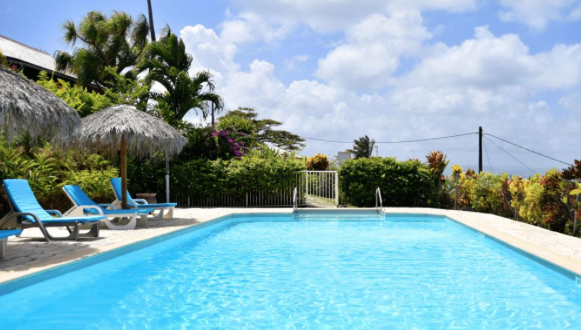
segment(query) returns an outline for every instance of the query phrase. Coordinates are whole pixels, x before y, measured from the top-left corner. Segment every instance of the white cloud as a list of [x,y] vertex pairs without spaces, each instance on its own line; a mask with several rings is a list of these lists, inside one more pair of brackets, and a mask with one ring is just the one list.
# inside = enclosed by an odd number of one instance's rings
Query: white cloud
[[186,26],[180,32],[180,37],[183,39],[186,46],[186,51],[193,55],[193,59],[191,73],[197,72],[201,70],[210,70],[214,76],[215,82],[220,85],[227,80],[230,73],[235,72],[239,69],[239,65],[235,62],[234,58],[239,48],[233,43],[227,42],[217,35],[215,31],[198,24],[194,26]]
[[287,33],[289,29],[289,25],[282,25],[276,28],[275,28],[268,24],[257,14],[250,12],[243,12],[235,18],[225,21],[222,25],[221,39],[227,43],[239,44],[251,42],[256,42],[260,41],[268,43],[271,43],[275,40],[284,37]]
[[581,17],[581,8],[580,1],[576,0],[499,0],[500,4],[508,9],[500,12],[500,18],[505,21],[514,21],[523,23],[535,29],[540,30],[545,28],[550,21],[577,20]]
[[439,53],[427,58],[415,67],[405,80],[405,84],[456,88],[467,87],[492,91],[503,89],[527,90],[531,92],[546,89],[567,89],[579,85],[581,81],[581,44],[567,45],[556,45],[551,51],[534,54],[530,53],[529,49],[516,34],[508,34],[498,37],[494,36],[486,27],[477,27],[475,31],[475,38],[464,41],[461,45],[452,47],[439,47]]
[[396,12],[388,17],[383,15],[372,15],[352,28],[347,33],[347,41],[329,52],[325,58],[320,60],[316,76],[334,85],[354,90],[365,90],[371,88],[383,87],[389,83],[391,76],[399,66],[400,57],[416,53],[421,47],[424,40],[430,38],[430,34],[423,25],[422,17],[419,12]]
[[226,96],[226,107],[231,109],[241,106],[249,106],[264,109],[269,109],[275,106],[281,101],[284,96],[285,88],[284,84],[277,79],[274,75],[275,66],[270,63],[263,61],[254,60],[250,65],[250,71],[246,72],[238,71],[231,74],[229,79],[219,91]]
[[477,0],[362,0],[356,1],[346,0],[247,0],[236,0],[234,1],[246,9],[255,12],[272,21],[293,23],[297,22],[304,23],[321,32],[326,32],[346,29],[371,15],[390,11],[411,10],[437,10],[460,11],[470,10],[476,8]]
[[[187,47],[194,57],[197,68],[207,68],[218,74],[217,90],[226,100],[227,109],[243,106],[255,107],[262,116],[283,121],[285,128],[303,136],[348,141],[366,134],[379,141],[405,140],[475,131],[481,125],[488,131],[561,158],[571,157],[571,150],[576,150],[574,139],[547,138],[559,130],[571,135],[579,133],[578,123],[581,117],[575,104],[580,97],[570,91],[581,84],[581,45],[557,45],[549,51],[533,54],[518,36],[511,34],[495,36],[485,27],[476,28],[474,37],[456,46],[437,44],[428,48],[422,42],[431,36],[422,25],[420,14],[407,12],[388,16],[374,15],[349,29],[346,41],[321,60],[318,73],[327,83],[304,79],[285,84],[277,76],[277,68],[271,63],[254,59],[247,68],[239,65],[235,58],[237,48],[230,38],[202,26],[186,27],[181,32]],[[363,64],[345,58],[336,66],[329,65],[336,51],[347,45],[385,46],[386,54],[398,61],[399,56],[421,54],[420,61],[410,72],[391,80],[389,88],[362,95],[348,84],[350,78],[365,85],[369,80],[381,86],[383,77],[389,78],[396,68],[372,63],[375,59],[364,51]],[[423,143],[379,145],[380,154],[401,157],[421,157],[430,150],[444,150],[452,161],[471,166],[476,162],[476,136]],[[542,98],[543,91],[563,91],[572,95],[561,99],[560,105],[571,110],[572,116],[556,116],[552,106]],[[309,141],[304,154],[326,153],[332,156],[351,145]],[[488,144],[493,164],[513,162],[492,146]],[[518,157],[535,167],[547,165],[532,156],[515,153]],[[294,57],[295,64],[309,58],[305,57]],[[352,71],[366,74],[365,79],[357,77]],[[511,146],[501,145],[509,151]]]
[[307,62],[310,58],[310,56],[306,54],[302,54],[304,55],[298,55],[294,56],[290,59],[285,62],[287,70],[293,70],[297,69],[300,64],[303,63]]

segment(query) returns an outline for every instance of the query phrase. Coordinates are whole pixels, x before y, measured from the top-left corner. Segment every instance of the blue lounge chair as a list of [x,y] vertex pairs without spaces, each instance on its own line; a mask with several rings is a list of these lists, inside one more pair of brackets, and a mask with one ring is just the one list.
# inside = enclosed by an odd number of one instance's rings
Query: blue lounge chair
[[[117,209],[111,204],[98,204],[91,199],[78,185],[65,185],[63,189],[65,193],[73,203],[73,207],[65,213],[65,216],[100,215],[106,216],[104,222],[110,230],[130,230],[135,229],[137,222],[137,217],[139,216],[146,227],[148,214],[154,210],[152,209],[133,209],[129,210]],[[128,223],[124,225],[119,225],[109,220],[116,218],[128,218],[130,219]]]
[[23,231],[18,229],[19,230],[0,230],[0,259],[4,258],[7,249],[7,245],[8,237],[16,235],[21,235],[19,234]]
[[[165,203],[149,204],[146,200],[142,199],[135,199],[131,198],[130,194],[127,190],[127,202],[129,207],[139,209],[152,209],[160,211],[154,218],[159,219],[168,219],[173,218],[173,212],[178,203]],[[111,178],[110,180],[116,199],[113,203],[114,206],[120,209],[122,192],[121,183],[121,178]],[[164,211],[167,211],[167,213],[164,217]]]
[[[33,227],[37,227],[40,229],[47,241],[56,240],[67,240],[71,239],[76,241],[80,237],[99,237],[99,222],[105,219],[105,216],[85,216],[63,217],[60,211],[56,210],[44,210],[38,202],[26,179],[4,179],[3,186],[8,198],[11,210],[0,222],[0,225],[21,226],[22,229]],[[46,227],[66,227],[70,235],[66,237],[52,237],[47,231]],[[92,225],[90,231],[85,234],[79,235],[80,225]]]

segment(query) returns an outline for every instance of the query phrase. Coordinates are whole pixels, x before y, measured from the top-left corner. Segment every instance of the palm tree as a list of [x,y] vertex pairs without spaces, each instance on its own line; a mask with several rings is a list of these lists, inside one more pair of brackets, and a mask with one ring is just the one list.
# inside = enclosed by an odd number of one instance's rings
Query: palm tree
[[79,83],[83,85],[94,83],[101,85],[108,79],[106,67],[116,67],[117,73],[120,73],[127,68],[135,65],[148,43],[149,24],[146,18],[143,14],[134,21],[128,13],[115,11],[111,16],[107,17],[99,11],[90,11],[77,27],[73,21],[67,21],[63,26],[65,33],[64,38],[67,43],[74,46],[80,41],[84,46],[75,49],[72,54],[65,51],[56,51],[57,70],[68,70],[77,75]]
[[372,155],[373,149],[375,145],[375,140],[370,140],[370,138],[366,135],[358,139],[354,140],[354,145],[352,150],[347,150],[352,153],[353,153],[356,159],[361,158],[370,158]]
[[224,107],[221,97],[213,92],[215,87],[212,81],[212,74],[208,71],[199,72],[192,77],[187,73],[191,67],[192,57],[186,52],[183,40],[172,33],[170,29],[166,27],[164,34],[159,41],[151,43],[147,46],[142,60],[137,67],[137,72],[149,71],[146,79],[151,82],[156,81],[164,87],[165,91],[160,93],[152,92],[152,98],[158,102],[158,109],[165,120],[172,125],[176,125],[180,123],[188,112],[193,109],[198,109],[207,114],[209,103],[220,109]]

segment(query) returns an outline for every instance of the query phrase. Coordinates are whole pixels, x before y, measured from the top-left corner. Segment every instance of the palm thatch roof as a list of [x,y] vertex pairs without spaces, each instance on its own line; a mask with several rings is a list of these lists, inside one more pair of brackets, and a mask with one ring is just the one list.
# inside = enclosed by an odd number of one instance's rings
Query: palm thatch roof
[[81,118],[76,111],[70,107],[62,100],[47,90],[17,73],[7,69],[0,67],[0,129],[4,131],[8,139],[28,133],[33,144],[39,137],[56,138],[55,142],[64,142],[69,140],[76,127],[80,125]]
[[160,119],[152,116],[129,105],[115,105],[88,116],[82,119],[82,124],[74,135],[74,141],[78,148],[85,148],[92,151],[106,153],[114,155],[119,151],[122,136],[124,136],[128,153],[142,158],[147,156],[151,157],[155,152],[163,152],[170,156],[179,154],[188,141],[174,128]]

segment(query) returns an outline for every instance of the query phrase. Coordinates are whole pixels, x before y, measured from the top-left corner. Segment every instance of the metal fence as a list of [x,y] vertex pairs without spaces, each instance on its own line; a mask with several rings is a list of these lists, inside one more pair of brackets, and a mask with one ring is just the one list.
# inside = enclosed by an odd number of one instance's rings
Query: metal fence
[[[232,194],[225,194],[214,196],[206,196],[195,191],[172,192],[174,201],[177,201],[179,207],[293,207],[293,190],[297,187],[297,206],[327,206],[338,205],[338,176],[336,171],[302,171],[282,178],[283,184],[274,189],[270,190],[263,187],[251,188],[250,192],[242,193],[237,193],[235,188]],[[240,187],[240,191],[248,191],[247,187]]]
[[296,187],[299,191],[297,200],[299,206],[305,206],[305,172],[298,172],[281,178],[280,183],[276,188],[270,189],[263,187],[250,188],[246,187],[239,187],[239,189],[233,189],[232,194],[224,194],[213,196],[207,196],[196,191],[192,191],[174,192],[174,199],[178,204],[179,207],[292,207],[293,203],[293,189]]
[[306,203],[311,206],[321,206],[325,207],[332,206],[336,206],[339,204],[338,173],[337,171],[305,171],[305,193]]

